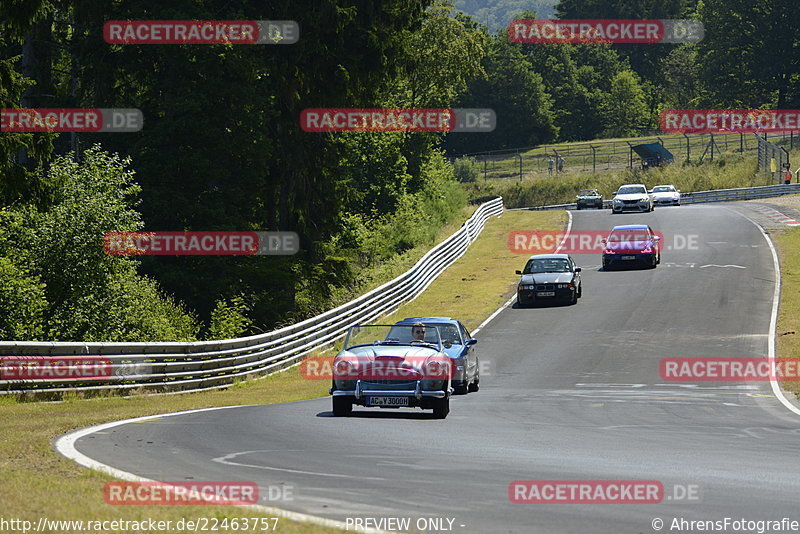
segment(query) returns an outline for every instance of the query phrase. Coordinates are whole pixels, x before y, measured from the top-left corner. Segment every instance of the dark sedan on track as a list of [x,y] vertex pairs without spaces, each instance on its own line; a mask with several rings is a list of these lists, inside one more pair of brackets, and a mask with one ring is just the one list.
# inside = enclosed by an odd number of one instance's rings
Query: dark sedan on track
[[648,225],[623,225],[614,227],[608,237],[603,240],[604,248],[602,259],[603,270],[609,270],[616,265],[632,266],[643,265],[650,268],[654,268],[661,262],[660,249],[661,238]]
[[515,271],[521,276],[517,290],[517,301],[520,306],[557,301],[566,301],[574,305],[582,294],[582,289],[580,273],[582,268],[577,267],[572,257],[567,254],[542,254],[531,256],[522,271]]

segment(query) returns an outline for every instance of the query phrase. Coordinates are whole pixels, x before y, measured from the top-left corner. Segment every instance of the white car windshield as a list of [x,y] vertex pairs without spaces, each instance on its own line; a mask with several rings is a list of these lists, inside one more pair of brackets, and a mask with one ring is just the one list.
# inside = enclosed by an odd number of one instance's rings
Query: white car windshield
[[645,194],[647,193],[646,189],[642,186],[625,186],[627,187],[622,187],[618,190],[617,194],[621,195],[628,194]]
[[675,191],[674,187],[670,186],[658,186],[653,189],[654,194],[655,193],[662,192],[673,192]]

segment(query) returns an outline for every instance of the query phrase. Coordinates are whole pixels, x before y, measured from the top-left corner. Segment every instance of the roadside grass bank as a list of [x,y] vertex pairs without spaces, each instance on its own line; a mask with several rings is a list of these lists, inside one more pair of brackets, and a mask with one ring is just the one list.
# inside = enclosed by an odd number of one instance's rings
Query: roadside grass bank
[[[3,476],[0,485],[0,500],[4,505],[3,516],[36,522],[43,516],[51,520],[171,520],[207,518],[264,517],[260,513],[233,506],[117,506],[105,504],[102,488],[112,477],[79,466],[54,452],[52,446],[54,439],[74,429],[122,419],[212,407],[289,402],[325,396],[330,384],[325,380],[308,380],[302,377],[297,366],[284,372],[257,380],[236,384],[225,390],[162,396],[121,398],[114,396],[82,399],[75,395],[67,395],[62,402],[21,402],[13,396],[0,397],[0,459]],[[562,212],[508,212],[489,220],[479,237],[462,258],[437,278],[421,296],[381,321],[386,322],[413,315],[448,315],[459,318],[472,330],[511,296],[516,278],[513,271],[523,266],[524,257],[510,252],[507,247],[507,236],[510,231],[520,229],[561,229],[567,216]],[[293,534],[341,532],[335,529],[280,519],[277,532]],[[282,507],[279,501],[259,503],[269,506]]]
[[[778,251],[781,271],[781,289],[779,313],[777,319],[776,342],[776,354],[778,358],[800,358],[800,228],[782,230],[770,230],[770,235]],[[800,381],[781,381],[783,389],[800,396]]]
[[571,203],[580,189],[597,189],[605,199],[610,199],[619,186],[628,183],[643,183],[649,188],[663,184],[673,184],[684,192],[769,185],[773,183],[767,174],[757,172],[756,160],[753,154],[725,154],[710,162],[698,165],[685,165],[678,163],[646,170],[636,169],[624,169],[593,174],[574,173],[541,179],[521,181],[501,180],[477,181],[465,185],[471,197],[478,197],[492,194],[503,195],[506,208],[541,206],[545,205]]

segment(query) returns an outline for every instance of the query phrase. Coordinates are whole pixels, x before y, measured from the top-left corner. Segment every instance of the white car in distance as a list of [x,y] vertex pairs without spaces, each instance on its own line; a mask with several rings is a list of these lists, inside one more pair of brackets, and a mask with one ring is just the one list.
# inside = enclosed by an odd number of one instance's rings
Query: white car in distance
[[625,211],[652,212],[654,208],[653,200],[645,185],[641,184],[628,184],[620,186],[612,201],[612,214],[621,213]]
[[680,190],[678,190],[672,185],[660,185],[654,187],[651,191],[653,200],[656,205],[670,205],[679,206],[681,198]]

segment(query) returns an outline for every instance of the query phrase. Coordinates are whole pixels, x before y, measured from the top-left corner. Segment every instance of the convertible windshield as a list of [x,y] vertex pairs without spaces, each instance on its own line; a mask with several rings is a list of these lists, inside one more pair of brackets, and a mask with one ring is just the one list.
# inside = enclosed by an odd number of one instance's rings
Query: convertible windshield
[[344,345],[345,350],[356,346],[371,345],[402,345],[425,346],[441,350],[442,341],[439,332],[439,326],[427,325],[409,324],[405,325],[361,325],[350,327]]
[[646,194],[648,190],[642,186],[628,186],[626,187],[622,187],[618,190],[617,194],[621,195],[626,194]]
[[595,190],[585,190],[585,189],[579,191],[579,196],[594,196],[598,195],[597,191]]
[[564,259],[535,259],[530,261],[526,264],[523,274],[558,272],[571,272],[570,264],[568,260]]
[[662,192],[675,192],[674,187],[670,186],[658,186],[653,189],[654,194],[655,193]]
[[438,323],[425,323],[426,331],[426,341],[428,341],[428,335],[431,334],[435,335],[435,331],[437,330],[443,344],[463,344],[457,326],[452,324]]

